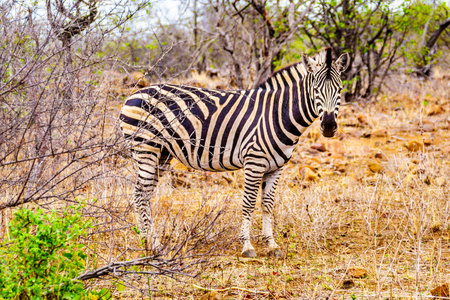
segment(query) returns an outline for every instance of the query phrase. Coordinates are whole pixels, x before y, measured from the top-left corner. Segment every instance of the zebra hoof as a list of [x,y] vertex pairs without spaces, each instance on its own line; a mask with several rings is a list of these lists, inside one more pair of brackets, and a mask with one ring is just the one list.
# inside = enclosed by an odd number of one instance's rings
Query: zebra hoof
[[256,253],[254,249],[248,249],[250,250],[243,251],[242,254],[243,257],[253,258],[257,257]]
[[269,250],[268,254],[270,257],[279,258],[283,258],[283,254],[281,250],[276,248],[277,249],[273,249]]

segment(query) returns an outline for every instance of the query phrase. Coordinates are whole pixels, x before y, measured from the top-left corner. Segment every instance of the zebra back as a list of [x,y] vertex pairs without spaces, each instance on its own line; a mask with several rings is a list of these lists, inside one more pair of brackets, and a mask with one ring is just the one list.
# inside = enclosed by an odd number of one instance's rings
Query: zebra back
[[[252,151],[260,152],[258,157],[267,164],[267,169],[276,169],[285,164],[290,157],[299,137],[318,116],[313,88],[315,77],[312,72],[308,72],[308,65],[301,61],[277,71],[264,83],[256,89],[226,91],[168,84],[153,85],[139,91],[128,98],[123,106],[120,117],[122,130],[133,146],[145,151],[166,150],[183,163],[196,169],[215,171],[232,170],[242,168],[245,163],[245,157]],[[325,64],[329,56],[325,50],[314,58],[317,68]],[[331,69],[331,65],[327,64],[327,69]]]

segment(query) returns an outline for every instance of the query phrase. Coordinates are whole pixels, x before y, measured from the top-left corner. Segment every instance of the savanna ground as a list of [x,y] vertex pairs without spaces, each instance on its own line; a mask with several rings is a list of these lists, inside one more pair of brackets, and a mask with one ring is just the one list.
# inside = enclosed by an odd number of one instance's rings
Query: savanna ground
[[[253,220],[252,235],[258,258],[240,258],[241,245],[237,239],[240,224],[243,171],[226,173],[194,172],[176,163],[171,164],[174,172],[166,172],[159,184],[153,210],[164,239],[176,241],[199,217],[211,211],[220,212],[211,232],[220,236],[195,250],[207,261],[182,271],[197,277],[181,276],[176,277],[135,275],[121,281],[120,276],[108,280],[88,281],[89,286],[110,288],[116,299],[155,298],[199,299],[371,299],[430,298],[433,294],[447,298],[450,269],[450,204],[448,200],[450,171],[450,96],[450,78],[447,72],[437,69],[433,79],[426,81],[400,75],[389,80],[382,95],[374,103],[358,102],[340,107],[338,135],[329,140],[319,135],[318,124],[314,124],[302,138],[280,181],[276,196],[274,219],[275,234],[284,254],[282,259],[269,257],[261,240],[261,214],[258,203]],[[95,221],[95,229],[85,240],[88,269],[95,269],[111,262],[139,258],[145,253],[135,228],[137,222],[132,203],[133,183],[136,175],[133,163],[123,155],[103,160],[90,167],[105,170],[104,174],[84,186],[75,196],[86,201],[84,216]],[[106,113],[106,126],[101,128],[107,136],[117,129],[117,116],[124,98],[132,90],[112,87],[121,85],[121,81],[114,76],[104,76],[105,103],[99,110]],[[219,86],[223,82],[196,75],[191,83],[210,87]],[[1,227],[4,235],[12,209],[3,211]],[[74,178],[68,185],[75,184],[81,178]]]

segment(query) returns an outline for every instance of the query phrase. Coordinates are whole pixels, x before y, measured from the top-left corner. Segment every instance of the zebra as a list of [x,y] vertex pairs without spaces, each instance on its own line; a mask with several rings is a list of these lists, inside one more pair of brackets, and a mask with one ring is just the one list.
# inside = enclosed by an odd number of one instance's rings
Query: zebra
[[274,195],[283,167],[289,160],[303,132],[319,117],[321,123],[320,130],[324,137],[333,137],[338,129],[336,120],[341,100],[342,83],[341,74],[349,66],[349,56],[346,52],[333,62],[331,48],[326,48],[313,57],[302,54],[300,62],[295,63],[276,72],[256,89],[225,91],[170,84],[162,84],[152,85],[138,91],[126,99],[120,113],[120,126],[126,139],[131,145],[132,154],[138,166],[138,179],[133,192],[135,208],[138,214],[141,234],[154,247],[160,246],[154,227],[150,206],[150,201],[164,166],[173,158],[194,169],[208,171],[229,171],[244,168],[244,189],[241,227],[239,236],[243,249],[241,255],[245,257],[257,257],[250,240],[251,215],[254,210],[259,190],[261,190],[262,222],[262,232],[263,240],[268,247],[269,255],[280,257],[282,253],[273,236],[273,219]]

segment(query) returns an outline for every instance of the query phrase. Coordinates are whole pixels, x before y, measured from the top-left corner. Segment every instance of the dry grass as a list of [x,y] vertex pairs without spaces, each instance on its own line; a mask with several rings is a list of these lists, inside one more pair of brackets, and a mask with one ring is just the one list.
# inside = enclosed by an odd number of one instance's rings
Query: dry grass
[[[450,205],[449,201],[450,155],[450,99],[448,95],[450,82],[442,70],[435,79],[425,82],[401,76],[391,80],[386,94],[376,103],[358,103],[341,108],[340,129],[337,137],[329,140],[320,137],[316,123],[304,137],[282,175],[276,196],[275,217],[275,232],[285,255],[282,260],[268,257],[260,238],[261,230],[261,214],[259,209],[255,212],[252,231],[258,259],[246,259],[239,257],[241,247],[236,238],[240,220],[243,171],[232,173],[191,172],[178,165],[173,166],[179,173],[168,173],[162,178],[154,200],[158,223],[161,229],[171,227],[172,233],[167,239],[175,240],[185,232],[197,212],[218,207],[226,208],[216,224],[216,231],[227,229],[220,237],[224,243],[219,256],[211,256],[209,264],[193,267],[190,272],[199,274],[196,278],[136,277],[124,284],[138,286],[142,291],[127,287],[123,292],[115,281],[96,281],[88,284],[109,287],[117,299],[132,299],[142,297],[192,299],[312,299],[422,298],[431,297],[430,290],[448,281],[450,273]],[[89,268],[96,268],[115,260],[124,260],[140,257],[143,253],[139,238],[133,229],[136,224],[131,195],[135,173],[130,161],[120,156],[102,160],[91,168],[104,171],[76,194],[81,199],[86,199],[85,216],[96,220],[96,226],[86,242]],[[105,110],[112,131],[121,101],[118,96],[127,92],[115,90],[109,93],[109,109]],[[310,148],[313,143],[321,143],[328,150],[321,152]],[[3,212],[2,225],[3,233],[10,211]],[[362,268],[362,275],[354,274],[355,268]],[[170,222],[171,218],[177,218],[175,223]]]

